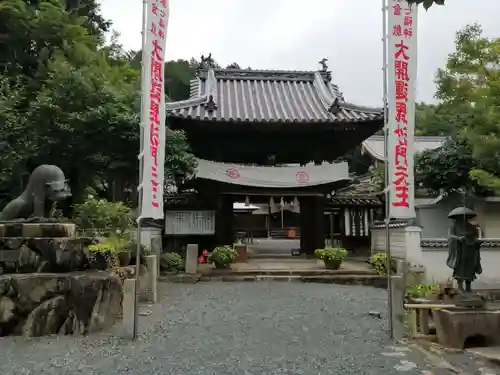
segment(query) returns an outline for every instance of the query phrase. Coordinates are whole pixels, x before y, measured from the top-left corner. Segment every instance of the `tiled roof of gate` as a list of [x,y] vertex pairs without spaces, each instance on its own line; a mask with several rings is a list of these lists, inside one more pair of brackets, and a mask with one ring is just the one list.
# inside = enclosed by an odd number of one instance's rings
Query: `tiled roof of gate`
[[330,200],[333,204],[348,205],[364,205],[379,206],[383,204],[380,198],[382,192],[380,188],[372,179],[370,174],[356,178],[350,186],[337,190],[336,194],[332,196]]
[[204,69],[199,72],[198,78],[191,82],[191,96],[189,100],[166,103],[167,114],[171,117],[215,121],[260,122],[292,122],[315,123],[358,122],[383,119],[383,110],[379,108],[360,107],[346,102],[337,86],[329,82],[329,73],[324,71],[309,72],[289,71],[268,71],[229,69]]

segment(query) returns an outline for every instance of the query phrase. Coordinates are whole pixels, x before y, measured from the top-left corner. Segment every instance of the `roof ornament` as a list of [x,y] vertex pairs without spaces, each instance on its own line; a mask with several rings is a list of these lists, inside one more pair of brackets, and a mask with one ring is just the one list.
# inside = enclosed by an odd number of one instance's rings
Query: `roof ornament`
[[203,55],[201,55],[200,59],[200,63],[198,69],[202,69],[215,68],[215,62],[213,58],[211,53],[208,53],[210,54],[206,57]]
[[328,66],[327,64],[328,58],[324,58],[318,62],[322,67],[320,71],[325,79],[329,82],[331,81],[331,71],[328,70]]
[[341,108],[339,102],[339,97],[336,97],[330,107],[328,111],[333,114],[336,114],[340,112],[341,110]]
[[217,97],[217,80],[215,76],[214,69],[209,67],[207,74],[205,87],[205,91],[207,96],[204,104],[204,108],[209,112],[212,112],[218,109],[218,107],[214,99]]
[[322,66],[322,70],[320,71],[325,72],[329,71],[328,70],[328,66],[327,63],[328,59],[326,58],[324,58],[318,62]]
[[209,95],[208,100],[204,105],[205,109],[209,112],[213,112],[213,111],[217,110],[218,107],[214,100],[214,96],[213,95]]

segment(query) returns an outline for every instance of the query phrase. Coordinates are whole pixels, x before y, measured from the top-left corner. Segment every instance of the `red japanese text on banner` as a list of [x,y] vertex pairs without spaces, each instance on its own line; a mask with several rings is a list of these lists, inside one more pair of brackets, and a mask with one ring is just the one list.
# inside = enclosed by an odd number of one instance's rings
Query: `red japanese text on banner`
[[389,184],[389,195],[390,205],[389,214],[390,218],[405,219],[415,217],[414,198],[415,187],[414,178],[414,141],[417,58],[417,4],[409,5],[406,0],[389,0],[388,9],[388,127],[388,158]]
[[169,14],[169,0],[147,0],[145,35],[143,39],[142,80],[142,99],[141,124],[143,128],[143,172],[141,185],[142,191],[142,203],[141,216],[147,218],[160,219],[164,217],[163,200],[164,178],[165,144],[166,133],[165,128],[165,119],[164,68],[167,30]]

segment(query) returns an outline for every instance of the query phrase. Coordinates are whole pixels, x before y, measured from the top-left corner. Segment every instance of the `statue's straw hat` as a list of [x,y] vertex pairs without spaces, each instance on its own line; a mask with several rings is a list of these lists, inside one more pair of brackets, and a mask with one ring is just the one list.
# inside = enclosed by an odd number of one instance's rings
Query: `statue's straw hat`
[[462,218],[471,219],[477,216],[477,215],[474,211],[469,208],[463,206],[453,209],[447,216],[451,219],[458,219]]

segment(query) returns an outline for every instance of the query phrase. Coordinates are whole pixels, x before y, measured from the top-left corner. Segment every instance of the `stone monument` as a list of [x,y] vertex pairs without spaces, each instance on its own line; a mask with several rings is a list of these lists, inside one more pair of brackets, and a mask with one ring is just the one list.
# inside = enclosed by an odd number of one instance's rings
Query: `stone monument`
[[121,315],[121,303],[123,296],[121,281],[118,277],[107,272],[100,272],[89,270],[87,256],[85,250],[90,240],[76,238],[76,224],[60,222],[51,216],[50,212],[54,202],[68,198],[71,194],[70,188],[62,170],[55,165],[41,165],[32,172],[27,185],[22,194],[7,204],[0,214],[0,313],[0,336],[19,334],[30,337],[52,334],[84,334],[100,330],[114,324]]

